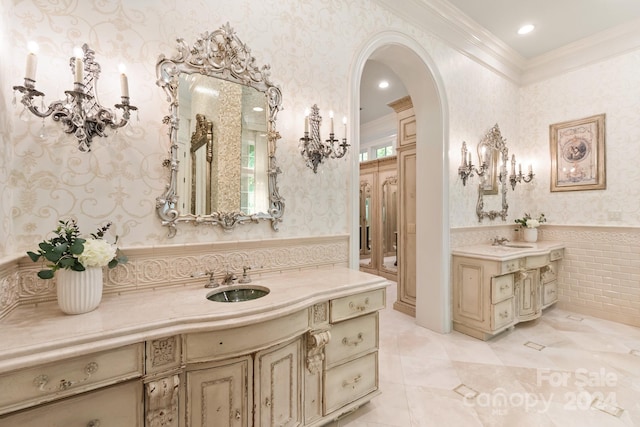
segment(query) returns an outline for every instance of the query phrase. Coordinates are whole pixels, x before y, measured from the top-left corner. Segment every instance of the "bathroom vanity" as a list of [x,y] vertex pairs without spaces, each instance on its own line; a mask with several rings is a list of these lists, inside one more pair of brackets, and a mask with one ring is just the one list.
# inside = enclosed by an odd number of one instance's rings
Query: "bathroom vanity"
[[557,302],[557,271],[564,252],[564,244],[556,242],[542,242],[534,243],[516,242],[512,244],[498,245],[485,244],[458,248],[453,251],[452,273],[453,287],[453,329],[482,340],[486,340],[522,321],[527,321],[540,317],[544,309]]
[[217,289],[205,289],[202,282],[181,287],[160,287],[152,291],[105,296],[96,311],[77,316],[64,315],[53,302],[35,307],[20,307],[0,321],[4,345],[0,351],[0,423],[3,427],[57,425],[71,426],[184,427],[213,426],[320,426],[356,409],[378,394],[378,311],[385,306],[387,281],[379,277],[345,268],[331,268],[282,273],[259,278],[250,284],[270,289],[268,295],[250,301],[226,302],[209,301],[206,296]]

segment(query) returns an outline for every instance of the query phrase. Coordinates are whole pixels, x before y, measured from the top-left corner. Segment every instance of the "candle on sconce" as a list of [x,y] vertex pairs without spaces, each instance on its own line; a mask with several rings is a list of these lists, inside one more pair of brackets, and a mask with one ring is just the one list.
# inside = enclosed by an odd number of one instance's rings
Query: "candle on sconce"
[[125,65],[124,64],[120,64],[119,66],[119,70],[121,74],[120,76],[121,88],[122,97],[124,98],[128,98],[129,96],[128,79],[125,73],[126,69]]
[[481,164],[486,164],[486,146],[483,146],[481,150]]
[[530,176],[532,173],[532,164],[529,164],[528,167],[528,172]]
[[461,166],[464,167],[466,166],[466,147],[463,143],[463,146],[461,150]]
[[334,116],[333,111],[331,111],[329,112],[330,120],[330,134],[333,135],[334,133]]
[[309,111],[307,110],[305,110],[304,131],[307,135],[309,131]]
[[511,175],[515,175],[515,163],[516,165],[515,155],[512,155],[511,164]]
[[344,137],[346,140],[347,136],[347,120],[346,116],[343,117],[344,133]]
[[522,165],[520,162],[518,166],[519,174],[522,175]]
[[74,48],[74,83],[83,83],[83,58],[82,60],[83,55],[83,51],[79,48]]
[[35,81],[36,72],[37,66],[37,56],[36,54],[38,50],[38,45],[34,42],[28,42],[28,48],[29,52],[27,56],[26,65],[25,79],[29,79],[30,80]]

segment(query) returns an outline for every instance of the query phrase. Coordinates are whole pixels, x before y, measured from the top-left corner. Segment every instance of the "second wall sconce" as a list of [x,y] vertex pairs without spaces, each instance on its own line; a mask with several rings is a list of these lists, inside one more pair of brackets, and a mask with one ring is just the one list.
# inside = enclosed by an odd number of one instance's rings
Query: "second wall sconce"
[[[118,109],[123,110],[122,117],[119,121],[115,113],[100,104],[96,92],[97,81],[101,70],[100,65],[94,60],[95,52],[84,43],[81,51],[76,52],[74,57],[70,58],[70,66],[74,79],[73,90],[65,91],[66,99],[52,102],[46,110],[44,106],[44,93],[35,89],[35,81],[37,58],[33,46],[27,57],[26,74],[24,80],[24,86],[14,86],[13,90],[22,93],[21,103],[33,114],[43,119],[51,115],[54,121],[62,123],[64,133],[74,134],[79,146],[80,151],[91,151],[91,143],[94,136],[106,136],[105,131],[107,127],[115,129],[125,126],[130,118],[130,111],[134,111],[138,108],[129,104],[128,82],[126,74],[121,69],[121,103],[114,105]],[[42,97],[40,110],[34,103],[34,97]]]
[[326,158],[342,158],[347,152],[349,145],[347,142],[346,134],[347,130],[346,125],[346,116],[343,120],[344,130],[344,137],[341,142],[335,137],[334,128],[333,114],[330,112],[330,128],[329,139],[323,142],[320,137],[320,126],[322,118],[319,114],[319,108],[315,103],[311,109],[311,113],[305,115],[305,126],[304,135],[299,141],[299,149],[308,166],[316,173],[318,165]]

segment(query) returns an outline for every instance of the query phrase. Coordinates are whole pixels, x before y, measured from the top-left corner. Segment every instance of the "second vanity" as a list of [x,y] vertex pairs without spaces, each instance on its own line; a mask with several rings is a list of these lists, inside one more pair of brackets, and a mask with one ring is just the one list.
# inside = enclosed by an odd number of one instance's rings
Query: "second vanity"
[[557,242],[540,242],[536,243],[517,242],[506,245],[496,245],[486,244],[462,247],[452,251],[453,258],[452,269],[453,291],[453,329],[479,339],[487,340],[520,322],[536,319],[542,315],[542,310],[557,302],[557,271],[564,252],[564,244]]
[[54,302],[37,307],[20,307],[0,322],[4,345],[0,352],[0,424],[6,427],[56,425],[91,427],[106,426],[186,427],[209,426],[320,426],[358,408],[378,394],[378,311],[385,306],[387,280],[343,267],[278,274],[254,280],[255,284],[269,288],[269,295],[250,301],[224,303],[206,300],[210,290],[198,285],[163,288],[153,291],[106,296],[97,310],[78,316],[63,315]]

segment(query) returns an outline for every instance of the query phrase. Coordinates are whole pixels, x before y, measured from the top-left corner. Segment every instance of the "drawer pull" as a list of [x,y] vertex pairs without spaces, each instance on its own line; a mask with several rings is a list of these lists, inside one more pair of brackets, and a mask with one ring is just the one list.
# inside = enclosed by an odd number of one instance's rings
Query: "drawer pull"
[[342,384],[342,387],[345,388],[350,386],[353,388],[355,388],[356,384],[362,379],[362,376],[361,375],[357,375],[356,377],[349,381],[350,380],[344,380]]
[[370,298],[365,298],[364,303],[364,305],[360,305],[356,306],[353,301],[349,303],[349,308],[353,310],[360,311],[365,311],[370,302],[369,299]]
[[99,427],[100,425],[100,421],[97,419],[93,419],[95,420],[91,420],[87,425],[87,427]]
[[46,388],[49,381],[49,376],[45,374],[40,375],[33,379],[33,384],[41,391],[46,392],[59,391],[63,391],[68,389],[75,385],[85,382],[90,379],[93,374],[98,371],[98,363],[92,362],[85,366],[84,371],[85,377],[81,379],[77,380],[73,380],[61,379],[57,386],[58,387],[52,387]]
[[241,415],[240,410],[236,410],[235,414],[235,418],[236,420],[240,420],[241,419]]
[[271,403],[269,398],[267,397],[265,400],[265,406],[267,407],[271,407]]
[[501,285],[499,289],[502,292],[506,290],[510,289],[510,285]]
[[505,310],[503,313],[499,313],[499,317],[503,319],[505,319],[509,317],[509,313],[508,310]]
[[364,341],[363,334],[359,332],[356,339],[350,340],[349,338],[345,337],[343,338],[342,343],[343,345],[352,346],[356,346],[363,342]]

